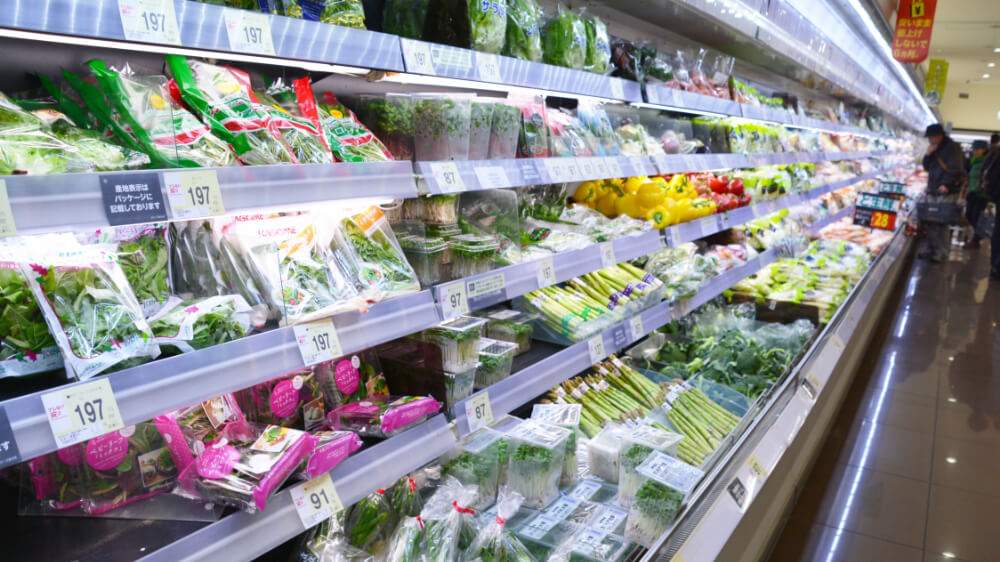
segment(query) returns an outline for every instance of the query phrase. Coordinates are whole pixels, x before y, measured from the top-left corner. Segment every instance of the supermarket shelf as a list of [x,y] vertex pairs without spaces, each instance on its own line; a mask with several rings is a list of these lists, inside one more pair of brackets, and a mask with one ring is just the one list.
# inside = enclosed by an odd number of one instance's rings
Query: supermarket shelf
[[[286,59],[397,71],[404,70],[398,36],[298,19],[260,14],[260,18],[268,24],[273,44],[274,56]],[[130,41],[123,26],[116,0],[11,0],[0,14],[0,28],[113,41]],[[240,55],[255,54],[231,46],[226,26],[227,15],[245,15],[245,11],[185,0],[173,0],[180,41],[176,43],[153,39],[142,42],[166,46],[206,50],[201,56],[216,58],[219,52],[230,52]]]
[[[215,171],[227,212],[363,197],[396,198],[416,197],[417,193],[412,165],[408,162],[375,162],[296,165],[243,166],[201,169]],[[140,180],[144,182],[159,181],[164,201],[168,201],[163,175],[181,170],[138,171],[43,175],[34,176],[26,175],[0,176],[5,183],[18,231],[23,234],[78,228],[102,227],[109,225],[102,200],[102,184],[112,185]],[[364,192],[357,187],[364,184]],[[195,2],[185,4],[202,5]]]
[[742,116],[740,105],[735,101],[677,89],[654,83],[647,83],[645,87],[646,101],[651,104],[658,105],[670,110],[690,110],[738,117]]
[[[282,491],[269,500],[268,510],[251,515],[241,511],[226,517],[139,559],[145,562],[172,562],[202,560],[251,560],[303,532],[303,525],[292,502],[290,493]],[[437,415],[426,422],[351,456],[331,471],[332,482],[343,505],[348,507],[376,489],[390,485],[408,473],[433,460],[454,447],[458,442],[444,415]]]
[[820,405],[820,394],[844,356],[867,336],[876,317],[871,311],[882,306],[874,298],[890,268],[899,273],[898,259],[908,246],[910,240],[898,231],[886,251],[878,257],[795,369],[773,393],[773,398],[712,473],[706,476],[691,495],[687,506],[674,524],[648,553],[645,559],[662,561],[675,560],[708,560],[715,559],[786,452],[793,444],[812,410]]
[[823,228],[844,218],[847,217],[853,216],[854,209],[854,205],[849,205],[827,216],[820,219],[809,226],[809,233],[815,233]]
[[560,92],[622,101],[641,102],[642,96],[639,84],[633,81],[541,63],[450,46],[410,39],[400,39],[406,71],[411,73],[499,84],[553,92]]
[[769,265],[780,257],[777,249],[769,249],[744,263],[720,274],[710,280],[705,286],[701,287],[693,297],[672,303],[671,310],[671,317],[679,318],[698,308],[721,294],[737,283]]

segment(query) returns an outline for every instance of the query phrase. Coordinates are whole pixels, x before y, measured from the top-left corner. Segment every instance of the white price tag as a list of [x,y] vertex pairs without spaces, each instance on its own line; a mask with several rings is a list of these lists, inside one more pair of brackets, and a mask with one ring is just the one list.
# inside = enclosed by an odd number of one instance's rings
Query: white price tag
[[596,172],[593,158],[577,158],[577,165],[580,175],[580,180],[600,179],[604,178],[595,178],[595,174]]
[[439,304],[441,308],[443,318],[446,320],[454,318],[469,312],[466,290],[464,281],[458,281],[443,286],[439,288]]
[[818,395],[818,392],[822,389],[823,384],[815,375],[812,371],[807,373],[806,378],[807,382],[811,385]]
[[180,35],[173,0],[118,0],[119,13],[125,38],[132,41],[155,43],[181,44]]
[[629,324],[631,335],[632,342],[636,342],[642,337],[644,333],[644,329],[641,314],[637,314],[631,318]]
[[747,464],[751,470],[758,478],[762,479],[768,477],[768,472],[755,455],[756,454],[751,454],[747,461]]
[[619,100],[624,100],[624,91],[623,84],[622,80],[614,78],[608,78],[610,85],[612,98]]
[[428,75],[435,75],[436,73],[428,43],[409,39],[401,39],[403,56],[407,72]]
[[431,172],[437,184],[439,190],[443,193],[452,193],[465,191],[466,187],[457,166],[454,162],[435,162],[430,165]]
[[602,267],[610,267],[618,264],[616,259],[613,244],[613,242],[605,242],[600,244]]
[[500,60],[497,55],[485,53],[477,52],[476,56],[478,76],[482,81],[486,82],[501,83],[503,80],[500,71]]
[[217,176],[215,170],[200,170],[181,172],[165,172],[163,176],[167,191],[168,200],[175,219],[191,219],[224,214],[225,210]]
[[607,355],[605,351],[603,337],[602,333],[588,339],[588,349],[591,363],[596,364],[604,360]]
[[593,158],[593,165],[594,173],[596,177],[595,179],[607,179],[611,176],[607,164],[607,159],[602,157],[603,158]]
[[570,180],[568,168],[568,161],[569,160],[557,157],[547,158],[543,162],[550,177],[550,183],[556,183],[564,182]]
[[608,178],[620,178],[624,176],[618,157],[605,157],[605,163],[607,168],[608,174]]
[[119,408],[107,378],[103,378],[42,394],[41,399],[52,432],[59,449],[91,439],[124,427]]
[[552,258],[543,258],[537,262],[538,266],[537,273],[537,279],[539,288],[544,288],[556,283],[556,280],[554,266]]
[[481,188],[488,189],[504,188],[512,186],[510,182],[504,168],[500,166],[475,166],[474,171]]
[[472,397],[465,402],[465,410],[468,421],[470,431],[474,431],[493,422],[494,418],[492,412],[488,392],[485,391]]
[[668,247],[675,247],[679,245],[680,241],[680,233],[678,227],[669,227],[664,229],[664,234],[665,242]]
[[717,223],[712,217],[702,218],[700,222],[700,227],[702,236],[709,236],[718,232]]
[[293,502],[304,527],[308,529],[331,517],[344,509],[343,505],[332,483],[329,473],[325,473],[320,476],[298,486],[293,487],[290,492]]
[[300,353],[306,366],[310,366],[342,356],[343,352],[332,319],[328,319],[302,324],[295,325],[293,329]]
[[630,164],[636,176],[646,175],[649,160],[644,157],[630,157]]
[[275,51],[271,33],[270,23],[271,19],[269,15],[262,13],[238,9],[227,9],[223,11],[226,29],[231,50],[238,52],[274,56]]
[[567,158],[568,161],[566,165],[566,169],[567,181],[574,181],[583,179],[580,170],[579,159],[575,158]]
[[15,235],[17,232],[12,210],[10,203],[5,180],[0,179],[0,237],[3,237]]

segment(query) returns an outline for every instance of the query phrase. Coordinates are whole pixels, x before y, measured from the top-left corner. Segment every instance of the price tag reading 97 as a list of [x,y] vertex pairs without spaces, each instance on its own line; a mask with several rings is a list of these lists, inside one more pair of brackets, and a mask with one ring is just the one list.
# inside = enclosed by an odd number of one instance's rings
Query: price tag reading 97
[[309,366],[334,359],[344,355],[332,319],[328,319],[302,324],[295,325],[293,329],[297,344],[305,365]]
[[290,493],[297,512],[305,528],[308,529],[329,518],[344,509],[341,501],[333,485],[328,472],[305,483],[291,489]]
[[191,219],[224,214],[225,210],[217,176],[215,170],[203,170],[186,172],[168,172],[163,174],[170,206],[175,219]]
[[452,319],[469,312],[465,281],[457,281],[447,285],[439,286],[438,293],[439,305],[442,313],[442,317],[446,320]]

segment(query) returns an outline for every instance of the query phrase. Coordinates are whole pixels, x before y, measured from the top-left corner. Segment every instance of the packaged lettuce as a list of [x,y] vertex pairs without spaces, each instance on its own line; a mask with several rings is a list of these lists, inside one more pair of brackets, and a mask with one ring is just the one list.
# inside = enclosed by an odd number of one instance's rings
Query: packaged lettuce
[[112,104],[128,129],[130,134],[158,167],[219,167],[233,165],[235,160],[229,147],[193,115],[171,97],[168,79],[164,76],[137,76],[126,66],[121,72],[108,68],[103,61],[95,60],[88,64]]
[[336,25],[361,29],[365,29],[365,14],[361,0],[280,0],[285,16]]
[[610,66],[611,51],[609,37],[606,26],[602,20],[595,15],[585,14],[585,9],[581,9],[580,14],[586,30],[586,55],[583,69],[598,74],[605,74]]
[[47,323],[64,357],[68,372],[75,374],[80,379],[88,379],[101,373],[133,366],[155,359],[160,353],[123,271],[114,255],[104,252],[93,246],[81,246],[53,240],[23,270],[29,279],[33,293],[40,304]]
[[310,454],[300,474],[306,479],[312,479],[331,470],[350,455],[361,447],[362,443],[357,435],[348,431],[317,431],[312,434],[318,440],[314,449]]
[[80,465],[84,456],[84,443],[79,443],[33,459],[26,464],[34,500],[48,509],[59,511],[73,508],[80,505],[85,485],[85,472]]
[[91,162],[84,157],[77,148],[55,135],[43,122],[30,112],[26,111],[0,92],[0,175],[21,174],[44,174],[91,171],[93,167]]
[[39,74],[38,78],[46,92],[52,97],[61,112],[68,116],[77,127],[87,130],[97,131],[99,125],[94,115],[89,113],[84,102],[75,91],[66,84],[58,86],[47,76]]
[[344,405],[332,410],[326,417],[331,428],[355,431],[361,436],[384,438],[390,437],[426,420],[440,410],[440,404],[431,397],[420,397],[414,396],[396,397],[380,395],[370,397],[362,401]]
[[198,456],[180,475],[176,492],[181,495],[240,509],[251,513],[265,509],[268,499],[288,478],[315,447],[316,438],[302,431],[271,425],[263,428],[240,422],[228,424],[223,431],[223,438],[208,446],[195,445]]
[[50,332],[42,311],[30,287],[28,273],[24,270],[8,247],[4,246],[0,248],[0,377],[19,376],[60,369],[63,363],[56,341]]
[[382,32],[388,33],[411,39],[421,39],[424,30],[429,0],[386,0],[383,10]]
[[279,130],[273,124],[267,114],[258,111],[260,104],[251,90],[249,76],[245,73],[230,67],[222,67],[199,61],[189,61],[186,57],[178,55],[166,55],[167,62],[175,79],[182,100],[197,113],[216,135],[230,145],[244,164],[263,164],[295,163],[296,159]]
[[337,261],[368,300],[377,301],[420,290],[419,279],[407,260],[381,210],[376,206],[371,206],[359,213],[343,217],[334,230],[330,248]]
[[247,335],[252,329],[262,327],[265,319],[262,314],[257,314],[240,295],[224,295],[220,296],[190,299],[185,301],[176,299],[148,319],[155,341],[167,356],[190,352],[241,338]]
[[543,39],[544,62],[577,70],[583,69],[586,63],[587,49],[587,36],[586,27],[580,17],[560,4],[558,8],[557,16],[547,24]]
[[506,522],[517,513],[524,501],[524,496],[507,486],[501,486],[498,494],[496,518],[480,530],[472,544],[465,550],[461,558],[462,562],[469,562],[483,560],[492,560],[516,562],[529,562],[535,559],[515,535],[505,529]]
[[161,309],[166,303],[171,293],[169,267],[169,246],[166,223],[150,223],[141,225],[128,225],[101,229],[78,235],[78,240],[84,244],[97,244],[103,250],[115,255],[145,316],[149,317]]
[[504,44],[507,22],[507,0],[430,0],[425,28],[425,39],[439,43],[491,53],[500,53]]
[[324,317],[347,310],[364,308],[364,303],[351,283],[334,263],[329,249],[331,238],[328,230],[317,223],[315,215],[305,214],[235,223],[226,228],[224,236],[243,257],[273,310],[278,311],[282,326]]
[[270,118],[273,125],[278,129],[296,157],[299,164],[333,163],[333,157],[319,129],[299,111],[294,92],[278,78],[265,92],[255,92],[255,96],[262,104],[257,108],[259,112],[266,113]]
[[508,0],[506,35],[506,40],[503,51],[504,55],[535,62],[542,62],[542,40],[539,26],[542,12],[535,0]]
[[476,536],[475,513],[471,507],[477,503],[478,491],[476,485],[464,485],[452,476],[445,476],[435,493],[428,501],[421,513],[421,517],[425,524],[425,554],[428,562],[445,562],[459,560],[463,551],[470,547]]

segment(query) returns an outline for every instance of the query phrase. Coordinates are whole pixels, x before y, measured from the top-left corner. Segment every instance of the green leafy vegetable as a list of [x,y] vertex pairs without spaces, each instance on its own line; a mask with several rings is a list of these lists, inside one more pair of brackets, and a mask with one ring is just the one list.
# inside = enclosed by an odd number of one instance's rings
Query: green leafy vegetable
[[22,360],[27,359],[32,360],[45,349],[56,347],[56,343],[47,326],[43,315],[24,275],[15,263],[1,263],[0,268],[0,336],[2,340],[0,347],[0,360],[15,359]]
[[584,68],[586,62],[587,48],[587,38],[586,27],[581,19],[574,13],[560,6],[556,17],[548,23],[544,36],[544,62],[579,70]]
[[383,32],[392,34],[411,39],[418,39],[422,38],[427,13],[429,0],[387,0],[383,9],[383,19],[382,28]]
[[541,10],[537,4],[536,0],[508,0],[506,39],[503,54],[509,56],[539,63],[542,59],[542,48],[539,24],[541,17]]

